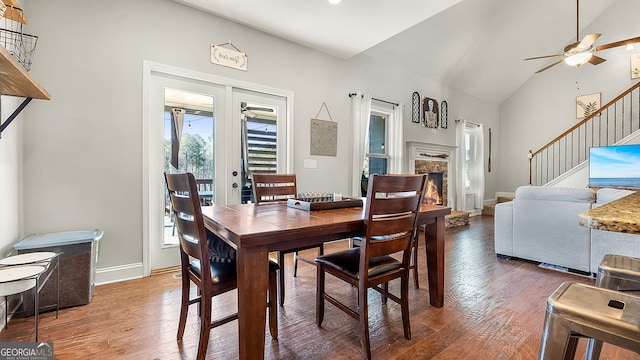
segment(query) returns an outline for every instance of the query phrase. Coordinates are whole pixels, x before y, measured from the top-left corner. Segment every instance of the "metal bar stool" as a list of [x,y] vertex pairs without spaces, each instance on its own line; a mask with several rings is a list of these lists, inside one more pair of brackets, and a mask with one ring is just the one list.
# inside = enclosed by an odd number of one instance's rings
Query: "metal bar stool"
[[596,286],[609,289],[616,290],[620,287],[631,288],[632,286],[634,290],[640,290],[640,259],[632,257],[620,255],[606,254],[598,267],[598,271],[596,279]]
[[[596,286],[599,287],[614,290],[619,290],[620,286],[626,289],[640,290],[640,259],[622,255],[606,254],[599,265],[596,280]],[[599,359],[603,343],[596,339],[589,339],[587,347],[586,360]]]
[[8,321],[9,313],[7,296],[20,293],[33,289],[34,293],[35,335],[35,341],[37,342],[39,338],[39,294],[43,287],[48,281],[55,270],[56,274],[56,288],[57,292],[56,313],[56,319],[58,318],[59,312],[59,253],[51,252],[35,252],[11,256],[0,259],[0,296],[5,297],[5,328],[8,328]]
[[640,297],[635,296],[612,290],[573,282],[565,282],[548,298],[539,356],[539,360],[574,359],[579,337],[591,338],[630,350],[640,354]]

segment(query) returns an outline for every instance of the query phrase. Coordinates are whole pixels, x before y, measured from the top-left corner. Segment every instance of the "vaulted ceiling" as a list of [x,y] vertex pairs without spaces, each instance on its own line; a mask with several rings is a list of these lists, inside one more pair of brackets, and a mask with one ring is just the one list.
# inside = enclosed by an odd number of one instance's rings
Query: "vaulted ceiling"
[[[484,100],[500,104],[538,70],[550,62],[544,60],[522,61],[528,57],[558,53],[568,44],[576,41],[576,2],[572,0],[418,0],[389,1],[385,0],[343,0],[339,5],[331,5],[325,0],[233,0],[175,0],[180,2],[314,49],[345,59],[361,53],[370,56],[391,56],[398,60],[400,65],[417,73],[437,80],[446,85]],[[580,0],[580,36],[584,35],[581,31],[612,4],[615,0]],[[602,44],[623,39],[607,37],[606,29],[601,29],[602,36],[598,42]],[[631,38],[640,34],[631,33],[624,36]]]

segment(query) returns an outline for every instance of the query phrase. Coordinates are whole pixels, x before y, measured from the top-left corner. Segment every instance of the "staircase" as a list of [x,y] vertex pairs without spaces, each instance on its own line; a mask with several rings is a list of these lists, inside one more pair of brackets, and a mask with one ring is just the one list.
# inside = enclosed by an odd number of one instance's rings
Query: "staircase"
[[244,117],[242,125],[242,162],[243,166],[242,173],[242,202],[245,203],[252,198],[251,174],[254,172],[263,173],[277,173],[277,134],[276,119],[269,119],[253,117]]
[[591,147],[607,146],[616,144],[627,143],[627,139],[634,133],[640,130],[640,81],[611,101],[535,152],[529,150],[529,185],[544,185],[549,183],[579,166],[583,166],[588,161],[589,151]]

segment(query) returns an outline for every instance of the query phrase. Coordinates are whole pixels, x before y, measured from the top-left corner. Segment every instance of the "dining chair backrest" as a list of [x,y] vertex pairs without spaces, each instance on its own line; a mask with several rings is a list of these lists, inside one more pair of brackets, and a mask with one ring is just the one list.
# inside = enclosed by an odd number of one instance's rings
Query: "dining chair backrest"
[[287,202],[288,199],[293,199],[297,197],[296,174],[290,174],[256,173],[252,173],[253,183],[253,192],[255,204],[260,205],[268,203],[280,203]]
[[368,268],[369,258],[382,256],[404,251],[403,262],[408,259],[410,246],[417,230],[417,221],[425,191],[427,175],[378,175],[372,174],[369,179],[365,213],[363,245],[361,260],[361,264]]
[[190,172],[183,174],[165,174],[166,181],[179,240],[182,264],[185,265],[189,263],[189,256],[200,261],[202,268],[201,274],[203,283],[207,284],[211,283],[210,276],[210,268],[206,232],[199,199],[197,186],[195,178]]
[[212,188],[213,180],[211,179],[196,179],[196,182],[198,191],[211,191],[214,189]]

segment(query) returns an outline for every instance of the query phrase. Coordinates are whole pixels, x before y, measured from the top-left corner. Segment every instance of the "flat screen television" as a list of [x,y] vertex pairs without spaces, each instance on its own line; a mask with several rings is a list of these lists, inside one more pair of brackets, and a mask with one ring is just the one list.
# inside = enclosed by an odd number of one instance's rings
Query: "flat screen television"
[[631,188],[640,188],[640,144],[626,145],[594,147],[590,148],[589,177],[589,187],[608,187]]

